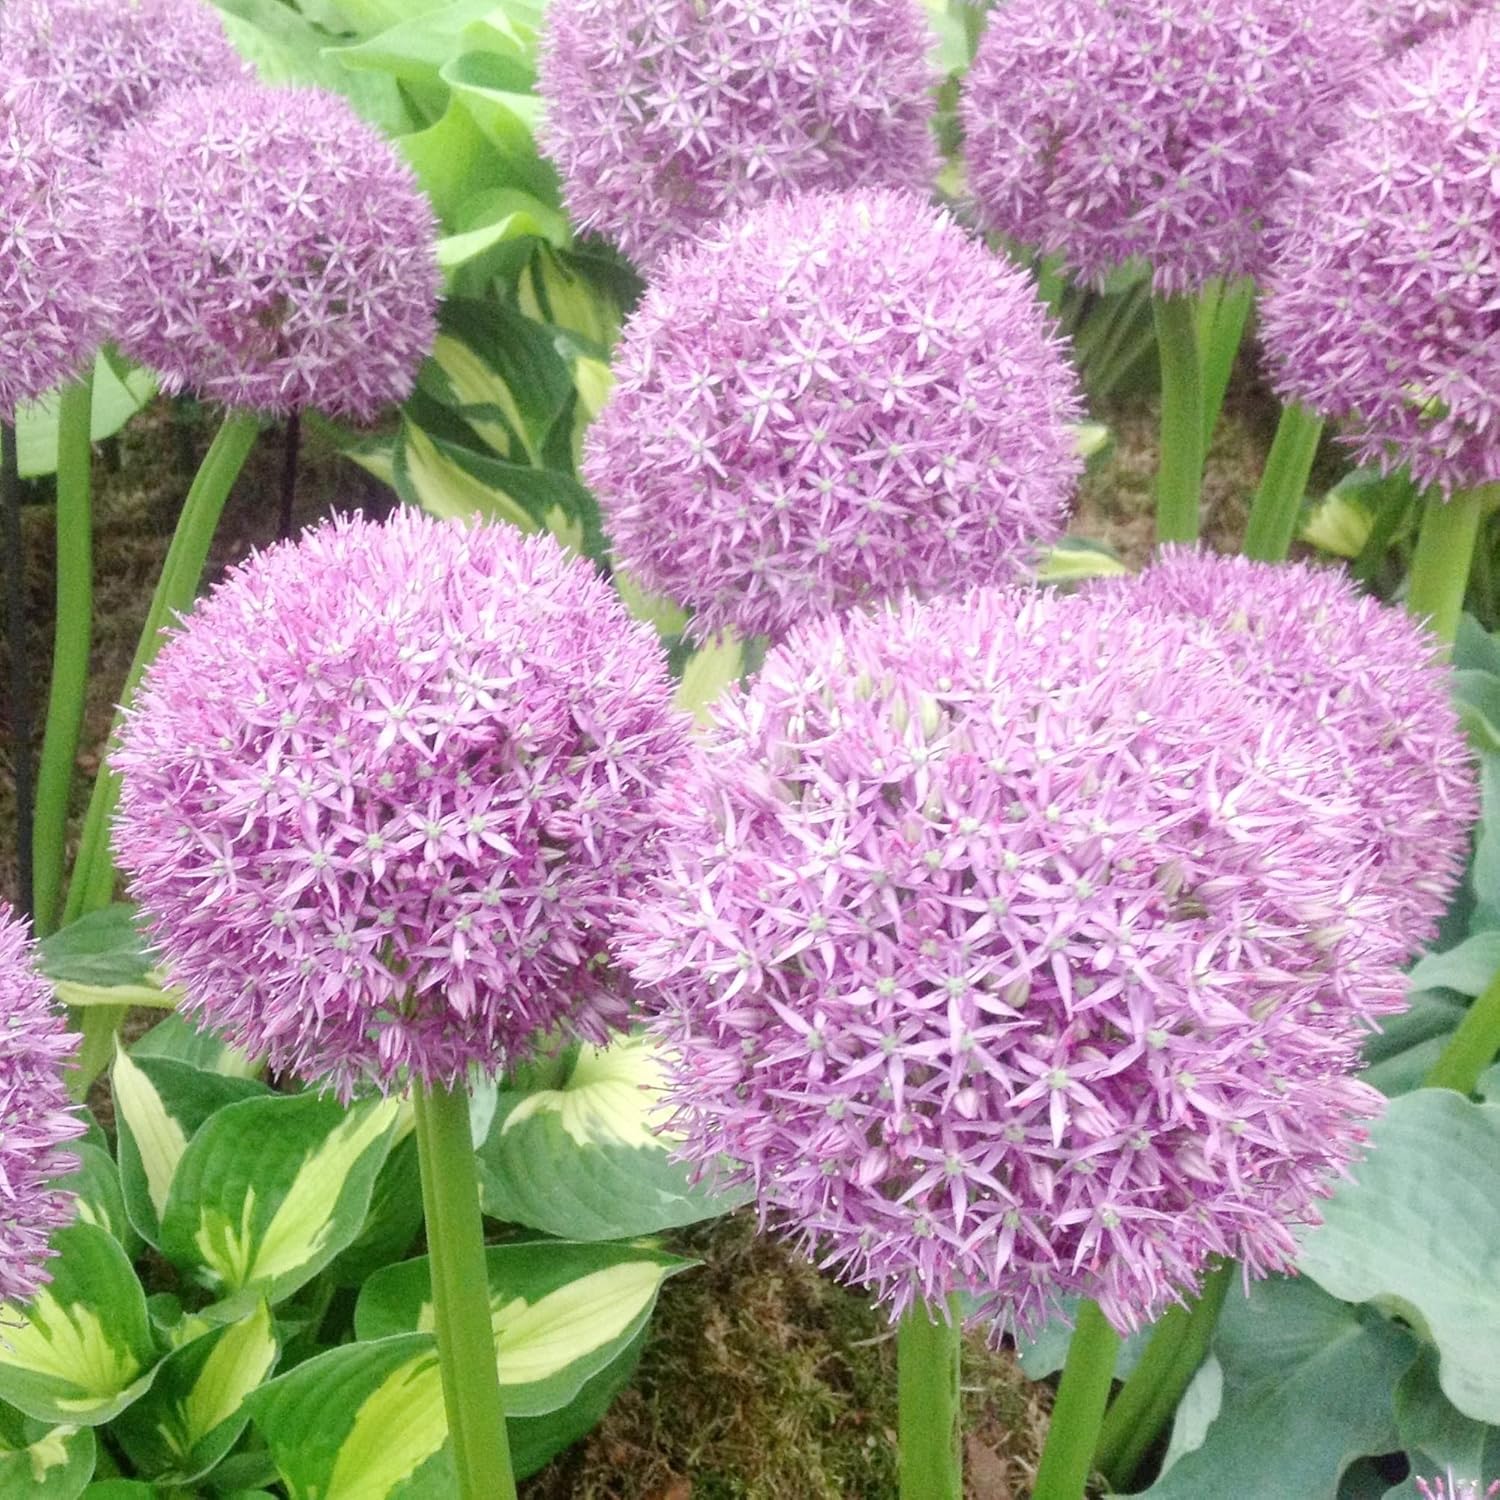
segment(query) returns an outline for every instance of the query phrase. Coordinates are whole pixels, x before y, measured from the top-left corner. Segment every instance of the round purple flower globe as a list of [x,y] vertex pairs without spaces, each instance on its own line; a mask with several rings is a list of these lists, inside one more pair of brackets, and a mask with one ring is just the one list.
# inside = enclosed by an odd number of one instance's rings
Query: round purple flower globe
[[105,159],[103,217],[118,294],[119,343],[131,357],[154,369],[168,392],[188,390],[231,407],[282,415],[306,408],[365,421],[408,396],[435,336],[440,278],[435,255],[436,222],[412,172],[390,143],[358,117],[344,99],[320,91],[239,84],[178,92],[143,122],[117,137]]
[[1360,832],[1368,848],[1366,882],[1390,903],[1382,925],[1407,961],[1431,941],[1467,863],[1470,830],[1479,812],[1472,759],[1451,701],[1449,671],[1437,639],[1409,615],[1362,594],[1343,571],[1298,564],[1270,564],[1175,547],[1160,550],[1151,568],[1137,578],[1103,585],[1108,591],[1125,590],[1135,609],[1153,608],[1210,623],[1248,701],[1286,709],[1332,748],[1336,781],[1356,802]]
[[1061,531],[1081,462],[1072,425],[1080,412],[1077,379],[1027,277],[971,239],[947,214],[903,193],[812,194],[751,209],[699,244],[670,255],[629,325],[615,357],[615,391],[586,438],[583,472],[597,492],[618,563],[643,586],[693,609],[690,631],[700,640],[723,631],[779,637],[798,621],[906,590],[925,591],[1016,579]]
[[347,1093],[363,1081],[386,1087],[404,1074],[452,1085],[471,1063],[494,1070],[526,1056],[540,1033],[564,1030],[601,1043],[626,1012],[625,991],[606,963],[614,916],[650,861],[652,792],[683,755],[688,729],[671,705],[672,687],[654,632],[630,620],[611,587],[553,540],[494,525],[468,529],[403,510],[383,524],[338,519],[250,559],[199,605],[147,673],[114,761],[124,777],[115,846],[187,1012],[255,1055]]
[[76,1158],[61,1148],[83,1132],[83,1122],[70,1104],[63,1073],[77,1048],[77,1035],[69,1031],[52,1001],[51,988],[34,968],[34,946],[27,928],[4,903],[0,903],[0,1066],[0,1305],[0,1339],[7,1314],[24,1305],[47,1279],[45,1265],[51,1232],[71,1221],[75,1209],[72,1195],[57,1188],[57,1181],[77,1168]]
[[1298,183],[1282,205],[1260,328],[1270,369],[1280,394],[1340,423],[1358,462],[1391,470],[1405,465],[1417,481],[1446,495],[1500,480],[1500,319],[1494,290],[1500,258],[1500,19],[1492,15],[1429,41],[1380,71],[1357,101],[1350,130]]
[[1095,1297],[1117,1327],[1136,1326],[1194,1287],[1209,1255],[1235,1255],[1257,1273],[1288,1265],[1326,1179],[1357,1151],[1380,1096],[1352,1078],[1368,1018],[1403,1005],[1403,979],[1347,893],[1349,808],[1330,807],[1327,825],[1307,818],[1307,790],[1325,779],[1288,716],[1245,697],[1204,628],[1104,597],[981,591],[811,625],[771,652],[757,682],[724,702],[699,766],[663,792],[667,873],[627,920],[618,948],[665,1043],[683,1154],[756,1189],[767,1220],[796,1234],[826,1265],[873,1287],[893,1312],[961,1290],[997,1329],[1034,1327],[1066,1293]]
[[722,0],[709,7],[693,0],[552,0],[542,47],[539,87],[548,107],[541,142],[562,173],[566,202],[577,226],[611,238],[638,263],[649,266],[672,241],[695,237],[733,210],[797,191],[878,186],[905,188],[927,197],[939,166],[931,125],[936,69],[927,56],[934,43],[918,0]]
[[1138,257],[1150,264],[1159,294],[1193,293],[1211,278],[1256,275],[1262,266],[1265,215],[1289,168],[1310,159],[1337,131],[1344,101],[1379,56],[1362,0],[1009,0],[993,8],[961,101],[970,183],[987,226],[1062,258],[1076,276],[1099,287],[1113,270]]
[[1493,9],[1493,0],[1368,0],[1367,7],[1387,53],[1400,53],[1436,34],[1456,27],[1473,17]]
[[0,420],[13,421],[18,404],[38,398],[73,377],[92,355],[101,337],[101,309],[97,294],[98,274],[90,213],[94,196],[80,138],[37,87],[28,85],[0,90]]
[[251,71],[226,38],[218,12],[200,0],[6,0],[0,8],[0,55],[14,76],[36,81],[83,134],[88,154],[97,161],[110,136],[144,116],[168,94],[184,88],[250,78]]

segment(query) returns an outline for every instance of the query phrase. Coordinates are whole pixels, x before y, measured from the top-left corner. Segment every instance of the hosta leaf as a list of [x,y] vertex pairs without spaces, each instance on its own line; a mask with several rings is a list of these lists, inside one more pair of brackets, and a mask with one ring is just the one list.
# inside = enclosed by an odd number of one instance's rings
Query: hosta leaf
[[1409,994],[1409,1009],[1383,1021],[1381,1030],[1368,1036],[1364,1050],[1367,1065],[1362,1079],[1392,1098],[1420,1086],[1465,1013],[1466,1004],[1443,991],[1417,991]]
[[244,1399],[267,1379],[278,1358],[278,1341],[268,1305],[260,1302],[248,1316],[207,1332],[169,1355],[160,1367],[151,1390],[114,1423],[111,1430],[138,1469],[165,1483],[187,1484],[210,1471],[229,1453],[250,1418]]
[[[487,1258],[498,1366],[507,1413],[518,1416],[538,1415],[558,1409],[576,1397],[585,1382],[615,1360],[645,1324],[663,1280],[693,1263],[641,1245],[574,1244],[542,1241],[488,1247]],[[360,1339],[377,1339],[408,1331],[431,1331],[433,1323],[427,1258],[387,1267],[368,1281],[355,1308],[355,1329]]]
[[[143,369],[126,366],[120,372],[103,352],[96,357],[91,416],[91,437],[95,443],[113,435],[152,398],[156,390],[154,377]],[[22,477],[34,478],[55,472],[57,461],[58,423],[58,395],[51,394],[34,403],[23,403],[18,409],[16,423],[18,467]]]
[[27,1417],[15,1409],[0,1405],[0,1500],[76,1500],[90,1481],[95,1466],[96,1444],[92,1428],[69,1425],[52,1426]]
[[441,68],[441,81],[451,90],[455,101],[466,109],[502,164],[503,185],[519,187],[546,202],[555,203],[560,199],[556,171],[538,153],[534,135],[541,118],[542,102],[531,90],[532,74],[529,67],[518,59],[486,51],[470,51],[452,59]]
[[256,1078],[262,1070],[262,1064],[239,1049],[226,1043],[212,1032],[200,1030],[175,1013],[163,1018],[130,1046],[130,1055],[138,1061],[146,1057],[162,1058],[188,1065],[198,1070],[238,1078]]
[[126,1212],[119,1172],[114,1160],[104,1148],[84,1142],[71,1145],[68,1150],[80,1161],[78,1171],[60,1181],[59,1186],[74,1196],[78,1222],[97,1226],[112,1235],[132,1258],[140,1246],[140,1239]]
[[60,1003],[70,1006],[125,1005],[170,1008],[176,1003],[176,992],[163,990],[154,967],[154,959],[136,925],[134,906],[118,903],[89,914],[48,937],[39,946],[39,968],[52,982]]
[[504,162],[461,100],[454,98],[437,121],[425,129],[398,137],[395,143],[407,159],[445,226],[451,225],[462,204],[480,188],[527,186],[508,178]]
[[1500,970],[1500,931],[1477,932],[1454,947],[1443,952],[1426,955],[1413,966],[1410,976],[1413,989],[1447,989],[1471,996],[1479,995]]
[[1299,1267],[1334,1295],[1354,1303],[1372,1301],[1403,1316],[1438,1345],[1442,1389],[1454,1406],[1476,1420],[1500,1424],[1500,1367],[1493,1352],[1500,1347],[1500,1278],[1496,1274],[1496,1246],[1500,1244],[1500,1106],[1475,1104],[1448,1090],[1429,1088],[1396,1099],[1372,1128],[1369,1154],[1323,1208],[1323,1225],[1305,1234]]
[[152,1378],[156,1357],[142,1288],[123,1249],[110,1234],[94,1225],[79,1222],[55,1233],[51,1242],[58,1253],[49,1263],[52,1280],[38,1292],[26,1310],[0,1305],[0,1324],[8,1324],[0,1341],[0,1398],[36,1419],[52,1424],[95,1425],[109,1420],[145,1392]]
[[375,1178],[388,1153],[401,1106],[395,1098],[344,1107],[328,1095],[252,1097],[219,1110],[202,1125],[181,1157],[161,1219],[161,1248],[184,1272],[223,1295],[253,1289],[274,1303],[295,1291],[357,1237],[366,1217]]
[[118,1156],[125,1206],[138,1232],[153,1246],[161,1247],[160,1220],[180,1161],[196,1131],[218,1108],[268,1092],[264,1086],[252,1080],[211,1073],[175,1060],[118,1052],[112,1072],[112,1090],[118,1133]]
[[[1414,1474],[1433,1476],[1451,1471],[1458,1481],[1500,1477],[1500,1429],[1463,1416],[1443,1395],[1438,1379],[1436,1350],[1428,1348],[1408,1371],[1396,1393],[1395,1408],[1401,1447],[1407,1451]],[[1417,1496],[1414,1484],[1387,1492],[1396,1496]]]
[[1144,1495],[1158,1500],[1335,1500],[1343,1472],[1361,1454],[1390,1452],[1397,1444],[1392,1407],[1394,1388],[1417,1354],[1416,1339],[1379,1315],[1338,1302],[1308,1281],[1274,1278],[1256,1284],[1248,1299],[1232,1288],[1213,1346],[1223,1373],[1223,1401],[1200,1446],[1182,1454]]
[[480,1151],[482,1200],[488,1214],[568,1240],[618,1240],[695,1222],[726,1212],[738,1202],[692,1184],[687,1166],[670,1160],[671,1139],[654,1132],[661,1115],[659,1069],[654,1044],[640,1036],[622,1039],[606,1049],[580,1046],[569,1076],[556,1086],[524,1092],[501,1091],[490,1132]]
[[712,641],[696,650],[686,663],[674,699],[677,707],[692,714],[701,723],[711,722],[713,705],[728,688],[739,681],[744,669],[743,645],[737,640],[727,638]]
[[409,1134],[394,1145],[376,1179],[365,1223],[357,1239],[331,1263],[323,1274],[339,1286],[360,1286],[378,1269],[401,1257],[410,1247],[422,1223],[423,1211],[415,1135]]

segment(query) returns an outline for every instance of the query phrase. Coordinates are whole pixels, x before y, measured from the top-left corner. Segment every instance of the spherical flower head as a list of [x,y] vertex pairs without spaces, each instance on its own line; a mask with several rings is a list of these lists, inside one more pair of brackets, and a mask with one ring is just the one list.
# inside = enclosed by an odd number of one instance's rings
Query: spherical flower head
[[1342,570],[1260,562],[1173,546],[1162,550],[1144,575],[1102,586],[1129,594],[1135,609],[1153,608],[1210,623],[1247,700],[1287,710],[1334,752],[1328,763],[1358,809],[1358,828],[1368,848],[1367,878],[1390,906],[1382,925],[1408,960],[1431,941],[1466,866],[1470,832],[1479,810],[1472,759],[1451,700],[1450,675],[1439,642],[1405,613],[1362,594]]
[[1446,1477],[1438,1477],[1430,1480],[1421,1478],[1415,1480],[1417,1491],[1423,1500],[1493,1500],[1500,1495],[1500,1479],[1485,1487],[1482,1480],[1457,1480],[1450,1469]]
[[79,1041],[52,1002],[51,988],[34,967],[34,946],[27,928],[4,903],[0,903],[0,1118],[0,1322],[0,1330],[47,1279],[46,1266],[50,1233],[73,1219],[73,1195],[57,1190],[56,1181],[76,1169],[77,1159],[61,1148],[84,1131],[83,1122],[70,1103],[63,1075]]
[[1387,54],[1400,53],[1436,34],[1454,28],[1492,8],[1493,0],[1368,0],[1368,9]]
[[1433,39],[1381,70],[1356,103],[1351,129],[1294,187],[1280,208],[1275,254],[1262,309],[1262,336],[1272,376],[1282,395],[1339,422],[1358,462],[1390,471],[1405,465],[1419,483],[1445,494],[1500,480],[1500,330],[1493,293],[1500,246],[1500,18],[1491,15]]
[[18,404],[38,398],[77,374],[100,340],[102,321],[90,210],[94,198],[80,138],[37,86],[25,85],[0,90],[0,420],[13,421]]
[[8,0],[0,10],[0,51],[13,75],[38,82],[83,135],[88,156],[97,161],[110,136],[148,114],[166,96],[179,89],[251,78],[251,70],[228,41],[217,11],[200,0]]
[[115,845],[172,979],[185,988],[184,1010],[250,1052],[347,1093],[363,1081],[385,1087],[404,1074],[452,1084],[471,1062],[492,1070],[526,1057],[541,1032],[569,1032],[602,1043],[625,1012],[625,992],[605,959],[613,916],[648,863],[655,828],[650,798],[688,743],[655,633],[629,618],[611,587],[549,537],[523,537],[511,527],[449,525],[404,509],[383,524],[338,519],[250,559],[193,611],[147,673],[114,761],[124,777]]
[[436,220],[411,170],[388,141],[358,118],[345,99],[319,91],[240,84],[179,92],[113,144],[104,161],[104,230],[119,291],[119,342],[129,355],[156,370],[166,391],[188,390],[231,407],[282,415],[306,407],[365,421],[408,396],[435,336],[440,280],[435,255]]
[[555,0],[549,7],[540,63],[540,89],[547,107],[540,140],[560,171],[568,207],[577,226],[607,236],[640,265],[649,267],[672,242],[695,238],[733,210],[801,191],[886,186],[928,195],[939,165],[931,124],[937,73],[928,55],[934,43],[919,0],[714,0]]
[[583,472],[597,491],[617,560],[638,582],[695,610],[690,629],[700,639],[725,630],[780,638],[795,622],[909,589],[921,592],[1015,579],[1061,531],[1081,463],[1072,426],[1080,412],[1077,379],[1027,278],[970,238],[947,214],[903,193],[814,194],[749,210],[695,247],[671,255],[630,323],[615,358],[615,392],[587,436]]
[[1361,0],[1040,0],[1010,0],[992,11],[961,102],[970,182],[987,226],[1062,258],[1076,276],[1099,287],[1113,270],[1138,257],[1150,264],[1160,294],[1192,293],[1211,278],[1256,275],[1263,264],[1264,217],[1290,166],[1310,159],[1336,132],[1345,98],[1379,55]]
[[749,692],[731,695],[697,767],[663,792],[667,873],[628,919],[618,948],[666,1045],[684,1154],[756,1188],[763,1212],[851,1279],[870,1283],[894,1312],[962,1290],[997,1329],[1034,1327],[1065,1293],[1095,1297],[1118,1327],[1134,1326],[1195,1285],[1210,1254],[1235,1255],[1256,1272],[1287,1266],[1327,1176],[1357,1150],[1380,1096],[1352,1078],[1365,1019],[1404,1004],[1401,973],[1372,942],[1347,893],[1346,808],[1309,821],[1306,792],[1322,780],[1287,716],[1244,697],[1202,628],[1101,597],[982,591],[809,625],[772,652]]

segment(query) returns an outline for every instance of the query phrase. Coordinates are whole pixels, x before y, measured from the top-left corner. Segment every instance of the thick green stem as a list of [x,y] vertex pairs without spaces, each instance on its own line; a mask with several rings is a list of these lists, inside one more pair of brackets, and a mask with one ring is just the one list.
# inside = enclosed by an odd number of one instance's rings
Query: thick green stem
[[1497,975],[1472,1004],[1424,1080],[1426,1086],[1452,1089],[1466,1095],[1472,1093],[1481,1075],[1500,1052],[1500,975]]
[[[200,467],[186,499],[121,694],[121,705],[128,710],[139,680],[163,644],[163,632],[176,615],[191,607],[225,502],[259,432],[258,420],[253,414],[235,412],[227,415]],[[65,909],[65,923],[111,903],[117,876],[109,843],[110,825],[118,798],[119,782],[106,762],[100,767],[89,803]],[[114,1035],[125,1012],[119,1007],[91,1007],[82,1014],[79,1023],[82,1041],[70,1082],[75,1097],[82,1098],[93,1079],[111,1056]]]
[[16,804],[16,829],[15,850],[17,859],[19,910],[29,918],[33,909],[33,848],[31,670],[25,584],[25,562],[21,526],[21,495],[15,427],[9,422],[0,422],[0,537],[3,541],[7,627],[10,661],[10,719],[14,750],[13,785]]
[[1114,1489],[1124,1490],[1177,1407],[1207,1353],[1233,1275],[1233,1263],[1222,1263],[1207,1276],[1199,1296],[1190,1306],[1175,1306],[1160,1320],[1143,1355],[1108,1408],[1094,1454],[1094,1467],[1105,1475]]
[[92,372],[60,394],[56,514],[56,577],[54,645],[47,717],[37,783],[35,830],[35,924],[38,936],[47,936],[57,925],[66,850],[67,814],[85,706],[92,628],[92,569],[91,440]]
[[1194,542],[1199,537],[1201,484],[1204,458],[1204,400],[1194,301],[1185,297],[1153,297],[1153,305],[1161,370],[1161,431],[1157,494],[1157,539],[1163,542]]
[[1254,296],[1254,282],[1247,278],[1220,289],[1213,303],[1212,316],[1202,319],[1200,327],[1203,415],[1202,439],[1205,453],[1210,445],[1230,382]]
[[513,1500],[516,1494],[498,1375],[484,1240],[467,1094],[463,1087],[431,1089],[418,1083],[413,1091],[435,1325],[443,1391],[457,1479],[457,1500]]
[[1488,500],[1500,498],[1500,485],[1488,485],[1458,494],[1446,501],[1435,495],[1427,499],[1410,574],[1406,609],[1415,617],[1427,619],[1433,632],[1445,643],[1453,643],[1464,601],[1472,559],[1483,511]]
[[900,1468],[900,1500],[963,1500],[959,1386],[962,1326],[954,1308],[944,1312],[918,1303],[903,1316],[898,1329],[898,1376]]
[[1284,407],[1250,512],[1244,544],[1244,555],[1263,561],[1276,562],[1286,559],[1295,533],[1296,524],[1325,422],[1303,405],[1294,403]]
[[1083,1500],[1093,1466],[1092,1461],[1113,1378],[1120,1339],[1095,1302],[1081,1302],[1031,1500]]

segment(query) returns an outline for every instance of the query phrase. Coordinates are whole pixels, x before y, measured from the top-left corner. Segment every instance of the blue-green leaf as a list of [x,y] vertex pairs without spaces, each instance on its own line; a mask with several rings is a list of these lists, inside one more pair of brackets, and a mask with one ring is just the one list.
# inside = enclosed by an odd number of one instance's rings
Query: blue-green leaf
[[13,1408],[0,1404],[0,1500],[76,1500],[86,1487],[95,1469],[96,1445],[92,1428],[71,1425],[53,1426],[28,1417]]

